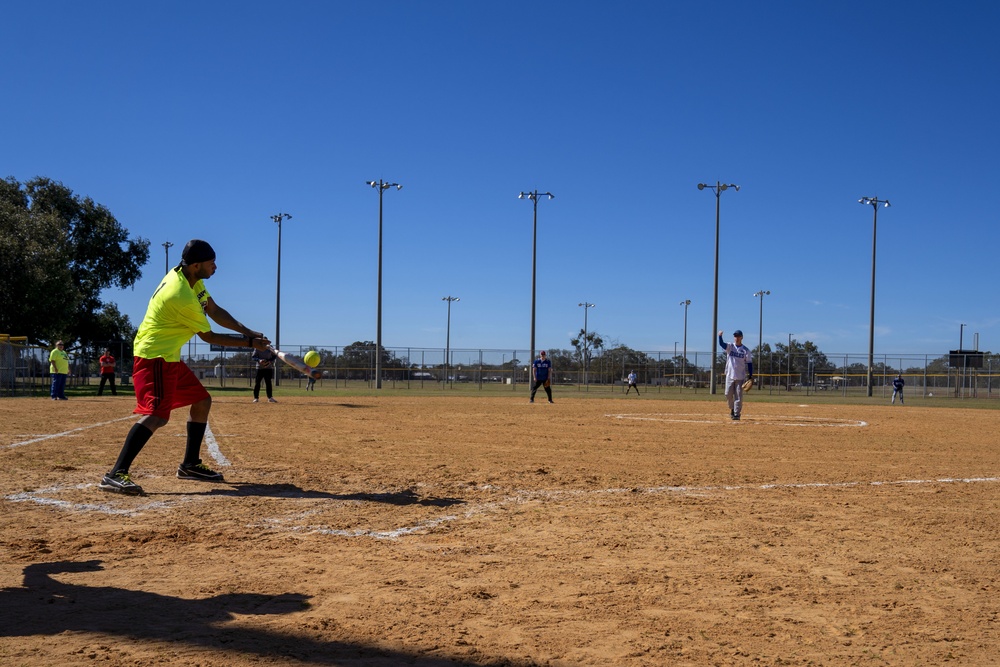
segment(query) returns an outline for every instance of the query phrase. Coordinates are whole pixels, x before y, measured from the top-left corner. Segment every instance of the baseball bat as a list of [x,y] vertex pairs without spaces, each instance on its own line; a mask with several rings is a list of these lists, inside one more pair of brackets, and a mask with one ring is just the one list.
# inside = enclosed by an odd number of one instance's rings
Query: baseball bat
[[308,365],[300,358],[294,355],[276,349],[272,346],[268,347],[282,362],[306,375],[315,379],[321,379],[322,375],[321,371],[314,369]]

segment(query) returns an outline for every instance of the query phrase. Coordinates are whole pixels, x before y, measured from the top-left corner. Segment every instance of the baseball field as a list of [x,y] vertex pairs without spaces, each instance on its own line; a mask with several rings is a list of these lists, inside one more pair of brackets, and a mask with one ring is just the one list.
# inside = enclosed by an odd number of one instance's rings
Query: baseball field
[[35,398],[0,400],[0,665],[234,665],[417,665],[995,665],[1000,659],[1000,457],[996,409],[795,402],[747,402],[741,422],[731,421],[722,395],[693,400],[559,394],[555,404],[528,404],[525,396],[278,394],[279,404],[250,404],[248,392],[216,394],[203,458],[227,477],[220,485],[176,479],[184,444],[183,412],[150,440],[131,470],[146,496],[120,496],[97,489],[135,418],[129,397],[76,397],[64,404]]

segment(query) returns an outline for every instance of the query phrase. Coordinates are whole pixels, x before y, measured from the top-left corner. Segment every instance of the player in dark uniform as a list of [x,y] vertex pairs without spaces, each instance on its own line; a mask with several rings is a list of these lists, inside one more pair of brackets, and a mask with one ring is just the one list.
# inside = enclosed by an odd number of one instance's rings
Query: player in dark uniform
[[901,406],[903,403],[904,405],[903,390],[905,383],[900,373],[892,382],[893,390],[891,401],[894,404],[897,394],[898,394]]
[[539,358],[532,362],[533,383],[530,395],[530,402],[533,403],[536,392],[540,385],[543,387],[548,397],[548,402],[553,404],[550,377],[552,365],[550,360],[546,359],[546,353],[544,350],[539,352]]

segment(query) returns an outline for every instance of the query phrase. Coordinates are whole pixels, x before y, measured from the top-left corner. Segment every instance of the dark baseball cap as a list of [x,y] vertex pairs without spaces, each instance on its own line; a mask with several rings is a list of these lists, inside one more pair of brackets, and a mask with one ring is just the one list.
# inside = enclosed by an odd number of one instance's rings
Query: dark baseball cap
[[736,330],[733,332],[733,336],[736,337],[743,337],[743,332],[740,330]]
[[182,252],[180,266],[186,266],[197,263],[214,260],[216,257],[216,253],[209,243],[203,240],[197,239],[193,239],[187,243]]

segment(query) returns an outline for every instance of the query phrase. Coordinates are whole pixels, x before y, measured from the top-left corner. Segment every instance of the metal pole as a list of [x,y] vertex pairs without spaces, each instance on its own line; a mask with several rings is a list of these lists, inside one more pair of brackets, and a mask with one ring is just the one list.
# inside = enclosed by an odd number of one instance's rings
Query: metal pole
[[382,266],[383,244],[383,196],[384,190],[381,179],[378,187],[379,199],[378,242],[377,277],[377,331],[375,368],[376,376],[376,389],[382,389],[381,355],[382,343],[382,277],[383,273]]
[[449,381],[450,347],[450,315],[451,305],[453,301],[460,301],[458,297],[447,296],[442,298],[442,300],[447,301],[447,319],[446,340],[445,363],[445,376],[446,382]]
[[382,389],[382,277],[383,273],[382,266],[383,242],[383,194],[386,189],[394,187],[399,191],[402,186],[397,183],[387,183],[380,179],[379,181],[369,181],[365,183],[378,191],[379,199],[378,242],[377,281],[377,316],[376,349],[375,371],[376,375],[376,389]]
[[533,203],[533,226],[532,249],[532,269],[531,292],[530,341],[530,359],[533,361],[535,357],[536,329],[536,273],[537,251],[537,204],[538,200],[536,191],[535,196],[532,197]]
[[877,231],[877,212],[880,204],[889,208],[890,204],[888,200],[879,200],[878,198],[862,197],[858,202],[863,204],[872,205],[873,209],[872,267],[871,284],[870,317],[869,345],[867,379],[868,384],[867,397],[873,396],[874,338],[875,306],[876,251]]
[[876,262],[877,219],[877,205],[873,209],[873,229],[872,252],[871,286],[870,305],[870,324],[869,339],[868,362],[867,381],[868,385],[867,392],[868,397],[873,396],[873,371],[874,349],[875,298]]
[[[271,219],[278,225],[277,253],[276,303],[275,334],[274,347],[280,350],[280,300],[281,254],[282,220],[287,219],[291,219],[291,215],[284,213],[279,213],[271,216]],[[275,366],[274,379],[274,384],[277,386],[280,382],[280,378],[281,370]]]
[[682,368],[681,381],[683,387],[686,382],[686,368],[687,346],[687,334],[688,312],[688,308],[691,302],[690,298],[679,303],[684,306],[684,325],[683,348]]
[[165,250],[165,276],[170,271],[169,263],[169,248],[173,246],[172,242],[167,241],[162,244]]
[[788,342],[787,353],[788,357],[787,370],[786,387],[786,391],[790,391],[791,385],[791,362],[792,358],[791,345],[792,333],[788,333]]
[[758,351],[757,355],[758,371],[759,371],[763,368],[761,354],[762,356],[762,317],[764,296],[770,294],[770,290],[761,290],[753,295],[760,298],[759,330],[758,341]]
[[714,282],[713,301],[713,323],[712,328],[713,334],[710,347],[711,355],[710,390],[710,394],[716,394],[716,349],[718,333],[718,293],[720,220],[721,184],[717,183],[716,194],[717,202],[716,209],[715,242]]
[[714,280],[713,315],[713,329],[711,345],[709,349],[710,353],[710,394],[716,394],[716,351],[718,331],[718,290],[719,258],[720,226],[720,211],[721,193],[732,186],[738,193],[740,186],[733,184],[723,184],[719,180],[715,186],[699,183],[697,187],[701,190],[708,188],[713,190],[717,199],[716,208],[715,259]]
[[[529,364],[533,362],[535,357],[536,303],[536,277],[537,255],[537,206],[538,200],[541,195],[547,196],[551,201],[554,197],[550,192],[540,193],[537,189],[532,192],[521,192],[518,197],[520,199],[527,198],[532,200],[533,208],[532,264],[531,301],[530,342],[530,359]],[[529,381],[529,388],[532,383]]]
[[588,309],[596,305],[585,301],[578,304],[580,306],[585,308],[585,320],[583,342],[583,354],[584,376],[584,385],[589,388],[588,377],[588,340],[587,336],[588,332]]

